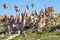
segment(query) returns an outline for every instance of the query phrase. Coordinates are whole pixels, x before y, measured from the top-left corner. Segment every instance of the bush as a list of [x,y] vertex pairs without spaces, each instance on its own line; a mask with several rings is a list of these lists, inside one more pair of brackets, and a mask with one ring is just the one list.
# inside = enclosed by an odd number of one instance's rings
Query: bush
[[49,32],[50,31],[50,27],[43,27],[42,30],[44,32]]
[[56,32],[56,35],[60,35],[60,32]]
[[[46,26],[42,28],[42,31],[45,32],[49,32],[54,28],[57,26],[52,26],[48,27]],[[54,31],[54,30],[53,29],[53,31]]]

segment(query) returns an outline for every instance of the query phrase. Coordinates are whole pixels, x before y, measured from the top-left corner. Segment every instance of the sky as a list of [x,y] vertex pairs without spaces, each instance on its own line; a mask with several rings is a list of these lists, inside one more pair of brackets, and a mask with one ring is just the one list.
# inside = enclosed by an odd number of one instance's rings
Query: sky
[[[60,13],[60,0],[0,0],[0,14],[15,15],[16,15],[16,12],[14,8],[14,5],[18,6],[20,8],[20,12],[18,13],[24,13],[25,10],[27,10],[26,7],[26,5],[29,5],[29,10],[27,11],[31,14],[33,10],[37,10],[38,14],[39,13],[41,9],[45,10],[45,8],[49,6],[53,6],[54,8],[55,13]],[[3,5],[6,4],[8,5],[8,8],[6,9],[4,9]],[[32,9],[31,5],[33,2],[34,6]],[[45,5],[45,6],[44,7],[44,5]]]

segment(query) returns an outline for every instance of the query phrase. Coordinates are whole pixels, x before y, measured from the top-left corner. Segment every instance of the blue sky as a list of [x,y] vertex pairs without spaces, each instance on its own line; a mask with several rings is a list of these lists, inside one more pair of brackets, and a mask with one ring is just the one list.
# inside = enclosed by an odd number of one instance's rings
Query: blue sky
[[[23,13],[26,9],[26,7],[27,3],[30,7],[28,8],[31,8],[27,11],[30,13],[32,13],[33,10],[37,10],[39,13],[41,9],[45,10],[45,8],[49,6],[53,6],[55,10],[55,13],[60,13],[60,0],[0,0],[0,14],[5,14],[9,15],[14,14],[15,16],[16,13],[14,9],[14,5],[16,5],[20,7],[20,12],[18,13]],[[8,8],[6,9],[3,8],[3,4],[7,4],[8,6]],[[32,9],[31,5],[33,2],[35,5]],[[47,6],[44,6],[45,5]]]

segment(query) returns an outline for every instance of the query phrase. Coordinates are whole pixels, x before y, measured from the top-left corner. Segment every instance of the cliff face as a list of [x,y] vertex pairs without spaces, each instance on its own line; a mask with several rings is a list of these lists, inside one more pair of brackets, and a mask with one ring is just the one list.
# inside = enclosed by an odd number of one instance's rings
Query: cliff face
[[8,22],[8,21],[10,17],[7,15],[0,15],[0,22]]
[[[60,16],[60,15],[56,15],[54,12],[54,8],[52,7],[47,7],[44,12],[41,8],[41,12],[40,10],[39,16],[36,10],[32,12],[31,16],[28,11],[29,10],[24,10],[26,11],[22,14],[16,14],[15,18],[13,15],[15,22],[16,23],[22,23],[23,21],[23,25],[27,26],[32,25],[36,25],[36,23],[39,27],[43,27],[51,25],[55,25],[56,24],[56,20],[54,20],[58,17],[56,16]],[[3,18],[0,14],[0,22],[4,17],[3,15]],[[4,18],[7,20],[9,20],[5,18],[10,18],[8,19],[12,18],[7,16]]]

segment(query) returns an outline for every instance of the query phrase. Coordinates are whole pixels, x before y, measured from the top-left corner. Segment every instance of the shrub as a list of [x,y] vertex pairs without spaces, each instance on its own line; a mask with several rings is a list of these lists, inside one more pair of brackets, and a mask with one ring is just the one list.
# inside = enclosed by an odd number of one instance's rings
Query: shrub
[[60,35],[60,32],[56,32],[56,35]]

